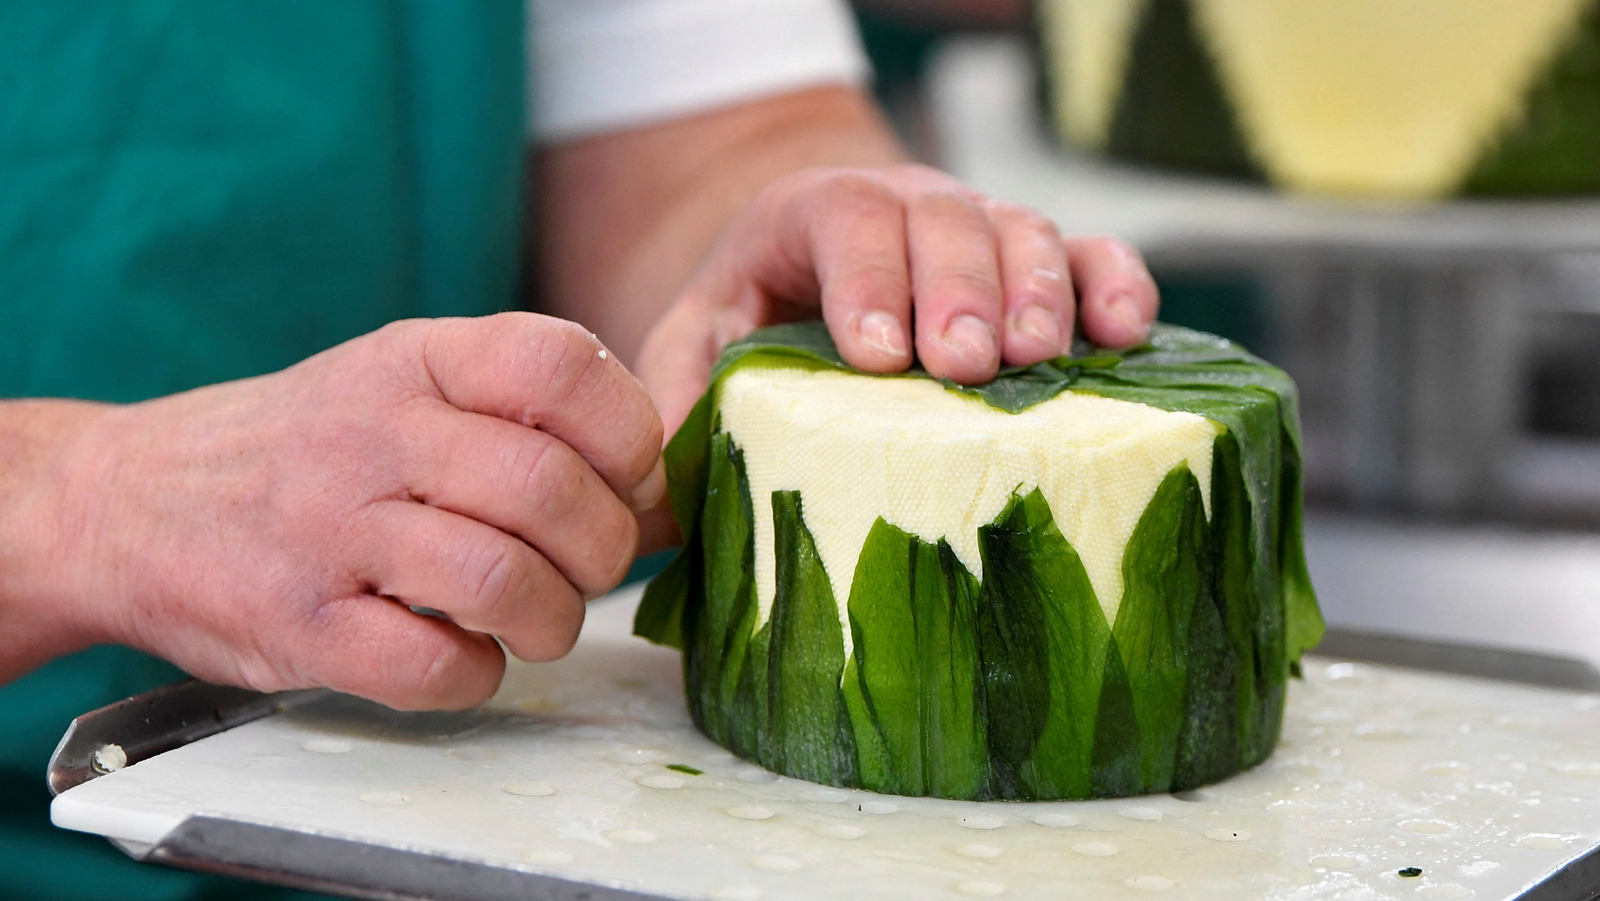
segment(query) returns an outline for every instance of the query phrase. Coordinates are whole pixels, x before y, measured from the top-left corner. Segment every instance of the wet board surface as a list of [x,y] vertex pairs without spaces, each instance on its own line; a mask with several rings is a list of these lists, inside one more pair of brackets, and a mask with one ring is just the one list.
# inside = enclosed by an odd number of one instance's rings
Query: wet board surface
[[[1593,853],[1600,844],[1600,696],[1318,658],[1307,659],[1305,680],[1292,684],[1283,744],[1264,765],[1218,785],[1183,794],[1088,802],[976,803],[886,796],[783,779],[734,758],[695,732],[683,708],[678,655],[630,636],[635,590],[595,603],[578,649],[558,664],[513,666],[499,695],[482,710],[459,714],[401,714],[349,698],[330,696],[196,742],[70,789],[53,802],[55,823],[137,845],[158,845],[196,817],[263,825],[319,840],[409,851],[516,878],[680,899],[1199,898],[1347,899],[1588,898],[1600,892]],[[460,898],[474,897],[473,880],[463,879]]]

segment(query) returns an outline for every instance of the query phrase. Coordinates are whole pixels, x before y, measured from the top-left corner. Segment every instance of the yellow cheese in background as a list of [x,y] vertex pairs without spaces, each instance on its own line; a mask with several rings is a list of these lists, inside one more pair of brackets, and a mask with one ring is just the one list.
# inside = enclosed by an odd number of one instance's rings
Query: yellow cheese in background
[[1208,512],[1213,449],[1220,427],[1201,416],[1070,391],[1019,414],[1007,413],[923,379],[875,378],[832,371],[747,367],[727,375],[716,396],[720,426],[743,452],[754,513],[755,581],[759,624],[769,617],[776,585],[771,492],[800,491],[801,509],[840,608],[847,657],[852,643],[846,608],[857,559],[878,516],[929,543],[946,540],[966,568],[982,580],[977,530],[995,519],[1013,495],[1040,488],[1063,534],[1078,552],[1108,620],[1113,621],[1122,596],[1122,554],[1136,524],[1166,474],[1182,462],[1197,476]]
[[1436,196],[1450,193],[1466,178],[1487,144],[1520,112],[1525,93],[1562,47],[1562,37],[1574,27],[1590,0],[1191,0],[1199,27],[1252,150],[1273,181],[1289,187],[1323,192]]
[[1057,115],[1069,139],[1087,147],[1100,148],[1107,142],[1120,93],[1133,33],[1147,0],[1065,0],[1041,5],[1040,23],[1053,50],[1048,56],[1055,68],[1054,83],[1057,87]]

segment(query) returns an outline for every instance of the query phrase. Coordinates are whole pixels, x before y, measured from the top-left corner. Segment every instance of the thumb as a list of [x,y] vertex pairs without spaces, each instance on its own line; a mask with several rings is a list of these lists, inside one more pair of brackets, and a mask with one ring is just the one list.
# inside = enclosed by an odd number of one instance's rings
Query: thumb
[[724,346],[749,334],[758,324],[751,312],[741,308],[705,302],[700,293],[691,289],[669,309],[649,335],[640,351],[636,372],[655,405],[664,426],[665,441],[669,441],[708,386],[711,371]]

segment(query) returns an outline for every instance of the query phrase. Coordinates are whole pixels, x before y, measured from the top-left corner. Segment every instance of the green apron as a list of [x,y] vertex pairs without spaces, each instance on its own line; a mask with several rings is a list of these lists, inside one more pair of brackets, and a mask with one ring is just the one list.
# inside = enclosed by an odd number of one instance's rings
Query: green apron
[[[130,402],[211,382],[272,371],[399,317],[486,314],[515,306],[523,124],[522,14],[519,0],[150,0],[55,2],[0,3],[0,397],[59,396]],[[71,717],[178,677],[170,667],[125,649],[98,648],[48,665],[0,690],[0,896],[33,899],[247,898],[240,884],[130,863],[102,840],[51,828],[43,779],[48,755]]]

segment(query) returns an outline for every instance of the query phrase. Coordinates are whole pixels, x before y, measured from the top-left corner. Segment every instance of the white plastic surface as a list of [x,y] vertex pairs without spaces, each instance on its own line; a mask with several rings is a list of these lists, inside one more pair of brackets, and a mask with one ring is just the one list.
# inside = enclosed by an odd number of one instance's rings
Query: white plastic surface
[[[683,710],[677,654],[628,636],[634,592],[593,604],[584,637],[571,657],[556,664],[513,667],[503,690],[487,710],[466,714],[403,715],[338,697],[249,724],[86,783],[59,796],[52,811],[59,826],[152,844],[190,815],[202,813],[417,848],[673,897],[715,899],[1159,898],[1392,899],[1508,898],[1600,841],[1600,697],[1346,663],[1309,660],[1306,681],[1292,685],[1284,743],[1267,764],[1224,783],[1190,793],[1092,802],[978,803],[892,797],[830,788],[778,777],[735,759],[696,733]],[[671,763],[697,768],[701,776],[668,769]],[[1419,878],[1397,875],[1409,865],[1422,868]]]

